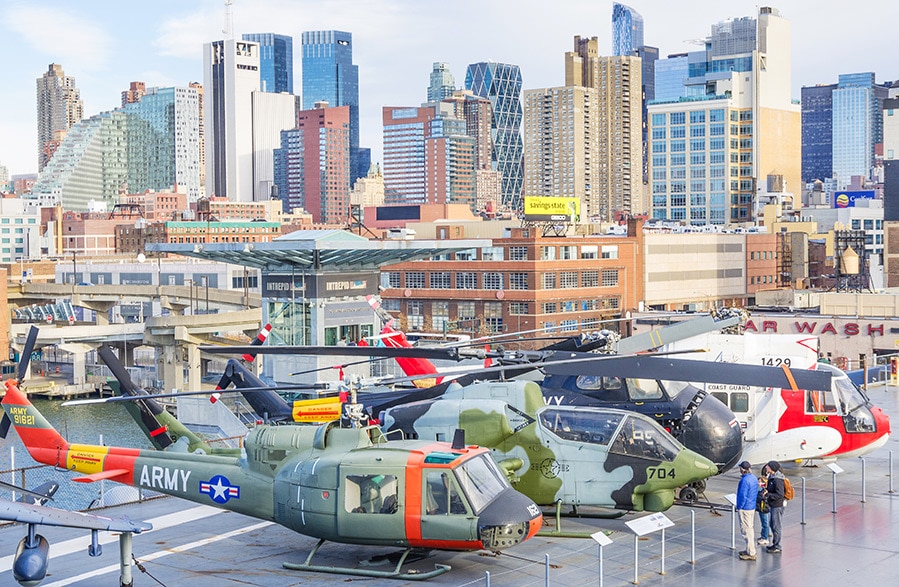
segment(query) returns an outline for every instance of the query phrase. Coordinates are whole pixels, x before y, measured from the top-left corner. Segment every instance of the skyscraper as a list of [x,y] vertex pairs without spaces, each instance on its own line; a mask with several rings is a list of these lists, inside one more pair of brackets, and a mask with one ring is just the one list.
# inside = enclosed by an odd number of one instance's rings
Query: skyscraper
[[838,190],[848,186],[852,176],[862,176],[870,180],[873,166],[875,144],[882,142],[882,104],[888,93],[888,88],[875,83],[875,75],[873,72],[841,74],[836,88],[832,91],[832,136],[833,176],[837,181]]
[[262,92],[279,93],[285,92],[293,95],[294,90],[293,77],[293,40],[291,36],[269,33],[257,33],[255,34],[243,34],[241,39],[259,44],[260,62],[259,70],[260,78],[260,88]]
[[612,28],[613,56],[631,56],[636,55],[639,48],[643,46],[644,35],[643,17],[632,8],[620,3],[613,3]]
[[43,205],[62,204],[65,209],[87,210],[90,202],[104,203],[110,208],[118,202],[119,194],[124,190],[134,193],[150,190],[167,190],[176,185],[194,201],[203,193],[200,177],[198,91],[194,88],[148,88],[138,102],[128,103],[124,107],[79,121],[71,128],[62,141],[55,156],[42,171],[31,193]]
[[700,224],[754,221],[766,195],[769,176],[777,176],[775,183],[797,191],[801,184],[801,113],[791,96],[791,25],[775,8],[761,7],[757,16],[726,20],[713,25],[704,50],[689,53],[687,57],[689,72],[695,74],[684,78],[684,95],[676,101],[649,104],[651,148],[650,160],[652,217]]
[[590,158],[598,161],[599,167],[597,174],[591,174],[592,183],[588,191],[591,198],[583,200],[582,213],[609,221],[615,212],[642,213],[646,208],[643,198],[642,99],[641,81],[642,77],[642,63],[639,57],[629,55],[606,57],[598,55],[598,38],[587,39],[576,36],[574,40],[575,51],[565,54],[565,74],[566,86],[591,88],[595,91],[599,112],[590,122],[598,135],[598,143]]
[[473,207],[475,202],[475,140],[467,135],[465,119],[456,118],[452,104],[442,103],[421,107],[383,107],[384,167],[383,172],[386,204],[430,204],[463,203]]
[[430,76],[430,82],[427,94],[427,102],[436,102],[453,95],[455,81],[447,63],[439,62],[435,62]]
[[61,66],[57,64],[50,64],[47,72],[36,80],[38,147],[38,171],[42,170],[52,156],[59,141],[57,133],[68,129],[83,118],[83,105],[79,91],[75,86],[75,77],[66,76]]
[[252,201],[254,189],[252,161],[253,145],[253,123],[252,92],[259,91],[260,84],[259,65],[259,45],[253,42],[228,39],[204,44],[204,99],[206,141],[206,195],[224,196],[235,201]]
[[200,173],[199,98],[196,88],[154,88],[145,89],[139,101],[124,105],[122,110],[127,116],[126,136],[129,146],[127,185],[132,192],[139,192],[147,189],[160,190],[169,189],[175,185],[181,186],[189,201],[194,202],[204,194],[204,186],[200,184]]
[[370,166],[370,149],[360,147],[359,118],[359,93],[358,66],[352,63],[352,33],[327,29],[327,31],[307,31],[302,33],[302,106],[304,110],[312,110],[317,102],[327,102],[331,107],[350,106],[350,138],[351,184],[358,178],[366,175]]
[[580,198],[586,215],[599,214],[597,204],[600,199],[593,191],[600,189],[600,135],[598,131],[599,105],[596,91],[591,88],[579,86],[526,90],[524,96],[523,134],[524,138],[524,193],[530,196],[557,196]]
[[346,221],[349,213],[349,124],[350,112],[347,106],[330,108],[321,102],[315,109],[299,111],[297,129],[281,131],[281,148],[276,150],[274,156],[275,180],[280,198],[284,203],[285,212],[291,213],[301,208],[312,215],[314,222],[334,224]]
[[837,88],[836,84],[822,84],[813,86],[805,86],[801,88],[801,103],[802,107],[801,118],[802,146],[802,181],[824,180],[832,177],[833,169],[833,145],[832,141],[833,119],[833,108],[832,91]]
[[523,158],[523,144],[520,130],[522,117],[522,108],[520,98],[522,83],[520,70],[517,65],[492,62],[481,62],[468,65],[465,81],[465,88],[472,91],[477,95],[489,99],[492,107],[492,125],[493,143],[492,168],[499,171],[502,176],[502,199],[500,204],[514,210],[522,210]]

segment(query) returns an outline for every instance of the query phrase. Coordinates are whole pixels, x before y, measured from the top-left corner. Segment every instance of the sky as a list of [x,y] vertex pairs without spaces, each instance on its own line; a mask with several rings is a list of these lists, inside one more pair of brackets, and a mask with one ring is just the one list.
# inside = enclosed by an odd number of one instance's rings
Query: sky
[[[611,54],[611,0],[455,0],[448,2],[426,0],[233,0],[233,34],[271,32],[294,37],[295,93],[301,92],[300,40],[302,31],[334,29],[353,33],[354,62],[359,66],[361,146],[372,148],[372,161],[381,161],[381,110],[383,106],[415,106],[425,101],[433,61],[448,62],[458,87],[463,86],[467,64],[489,60],[519,65],[525,89],[559,86],[564,84],[564,53],[573,49],[573,36],[598,37],[601,54]],[[103,0],[0,0],[0,31],[6,48],[0,66],[0,162],[12,175],[37,172],[36,82],[53,62],[61,65],[66,75],[74,77],[84,103],[85,118],[121,106],[121,93],[133,81],[144,81],[148,87],[186,86],[193,81],[203,82],[202,44],[223,38],[225,0],[154,0],[146,3]],[[850,4],[844,0],[785,0],[769,3],[792,23],[793,98],[799,99],[801,86],[836,82],[839,74],[874,71],[878,83],[899,78],[899,61],[896,57],[894,28],[899,19],[899,2],[871,0]],[[730,18],[756,15],[759,4],[742,0],[689,0],[634,0],[626,3],[644,16],[644,43],[659,47],[661,56],[700,49],[695,42],[708,36],[712,24]]]

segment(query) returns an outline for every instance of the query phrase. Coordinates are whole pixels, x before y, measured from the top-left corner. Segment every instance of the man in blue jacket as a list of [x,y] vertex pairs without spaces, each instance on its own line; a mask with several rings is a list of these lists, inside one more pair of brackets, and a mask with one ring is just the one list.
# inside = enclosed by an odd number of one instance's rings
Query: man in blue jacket
[[756,561],[756,549],[754,535],[754,522],[758,491],[758,479],[752,474],[750,462],[744,460],[739,465],[741,476],[737,490],[736,509],[740,519],[741,535],[746,543],[746,550],[739,552],[740,560]]

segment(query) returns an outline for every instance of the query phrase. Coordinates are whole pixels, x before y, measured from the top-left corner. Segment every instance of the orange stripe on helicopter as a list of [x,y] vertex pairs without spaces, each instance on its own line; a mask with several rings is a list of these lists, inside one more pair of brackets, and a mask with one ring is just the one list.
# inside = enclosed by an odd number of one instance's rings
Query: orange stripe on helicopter
[[[405,524],[406,536],[410,546],[434,549],[457,550],[470,550],[483,548],[483,544],[479,539],[465,540],[450,540],[424,539],[421,532],[423,496],[422,491],[423,486],[422,475],[423,468],[432,469],[453,469],[452,463],[444,464],[433,464],[423,467],[425,458],[434,451],[447,452],[447,443],[435,443],[410,452],[406,467],[406,501]],[[486,449],[475,449],[486,453]],[[469,452],[469,446],[462,451]]]
[[790,387],[793,391],[798,391],[797,385],[790,369],[786,364],[782,364],[781,366],[788,380]]

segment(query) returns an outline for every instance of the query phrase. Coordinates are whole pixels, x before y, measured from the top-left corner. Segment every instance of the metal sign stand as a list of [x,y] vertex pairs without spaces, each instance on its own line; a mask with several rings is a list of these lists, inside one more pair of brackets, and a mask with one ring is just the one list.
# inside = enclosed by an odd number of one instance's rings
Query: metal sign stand
[[662,542],[661,549],[661,567],[660,574],[665,575],[664,563],[665,555],[665,529],[674,526],[674,523],[662,513],[656,513],[651,515],[636,519],[625,523],[635,534],[635,558],[634,579],[633,584],[639,584],[638,572],[639,560],[639,549],[638,542],[640,537],[656,531],[661,531],[661,536]]

